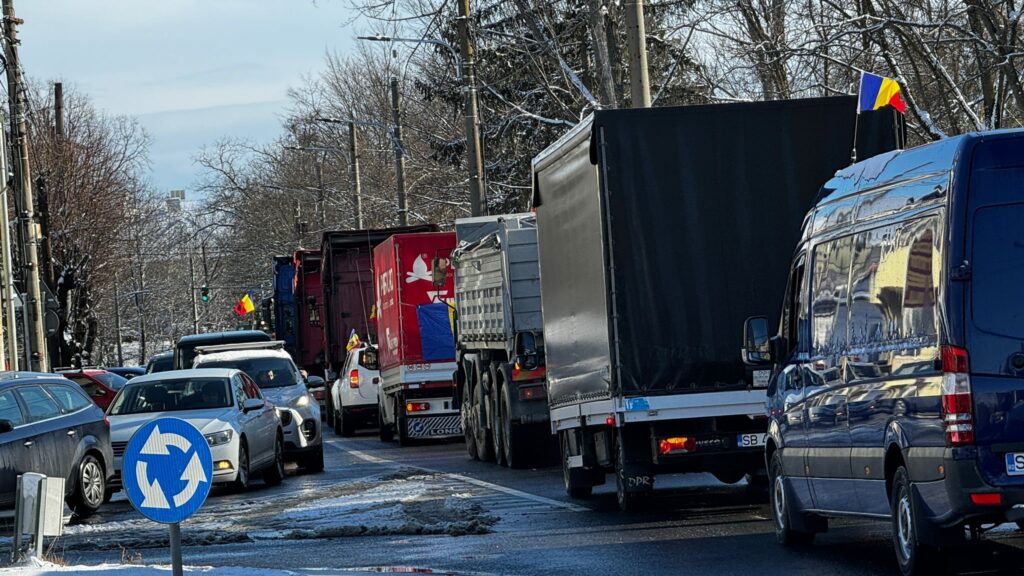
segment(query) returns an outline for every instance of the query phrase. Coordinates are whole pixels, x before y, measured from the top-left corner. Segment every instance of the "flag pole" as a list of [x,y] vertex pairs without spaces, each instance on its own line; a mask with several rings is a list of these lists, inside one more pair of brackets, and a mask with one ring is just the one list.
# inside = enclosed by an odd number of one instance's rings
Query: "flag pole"
[[860,75],[860,79],[858,85],[858,91],[856,97],[856,104],[855,102],[856,109],[855,122],[851,155],[851,165],[857,162],[857,148],[856,148],[859,125],[859,118],[861,110],[860,102],[861,92],[863,81],[863,69]]

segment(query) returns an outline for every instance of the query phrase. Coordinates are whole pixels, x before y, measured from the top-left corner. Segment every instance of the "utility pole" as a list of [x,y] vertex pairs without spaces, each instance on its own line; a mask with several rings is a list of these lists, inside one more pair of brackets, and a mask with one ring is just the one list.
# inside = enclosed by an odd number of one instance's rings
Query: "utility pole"
[[362,210],[361,201],[361,191],[359,162],[358,141],[355,122],[351,120],[348,123],[349,133],[350,167],[352,186],[354,196],[353,200],[354,216],[354,229],[359,230],[363,228]]
[[459,15],[458,19],[458,31],[460,38],[461,59],[463,68],[464,117],[467,148],[467,162],[469,174],[469,184],[471,216],[487,215],[486,187],[483,181],[483,167],[481,137],[479,128],[477,96],[475,73],[475,49],[470,34],[470,0],[458,0]]
[[393,140],[395,155],[395,161],[398,207],[399,225],[405,227],[408,223],[408,210],[406,197],[405,184],[404,146],[402,140],[402,133],[400,117],[400,108],[398,78],[392,77],[390,82],[391,90],[393,125]]
[[2,114],[0,114],[0,179],[0,236],[0,257],[2,264],[0,268],[2,287],[0,287],[0,300],[2,300],[2,310],[6,323],[6,357],[2,361],[6,369],[17,371],[19,366],[17,338],[17,326],[14,302],[15,297],[12,270],[12,259],[10,230],[8,212],[8,176],[6,131],[3,127]]
[[6,67],[11,114],[12,144],[16,152],[18,189],[21,197],[19,220],[23,231],[26,259],[23,263],[28,297],[26,308],[30,316],[31,334],[24,340],[32,346],[31,365],[32,371],[49,372],[49,367],[42,301],[38,247],[39,232],[34,213],[34,206],[28,149],[23,82],[17,48],[18,44],[16,26],[23,21],[16,18],[12,0],[2,0],[4,24]]
[[124,366],[122,345],[121,322],[119,304],[119,279],[116,271],[115,270],[114,279],[114,305],[116,344],[117,360],[118,366]]
[[198,309],[196,297],[196,289],[194,263],[192,251],[190,246],[189,253],[190,290],[191,296],[193,332],[193,334],[199,334],[199,324]]
[[627,33],[627,40],[630,62],[631,96],[633,108],[649,108],[651,103],[647,61],[645,22],[643,0],[626,0],[625,5]]

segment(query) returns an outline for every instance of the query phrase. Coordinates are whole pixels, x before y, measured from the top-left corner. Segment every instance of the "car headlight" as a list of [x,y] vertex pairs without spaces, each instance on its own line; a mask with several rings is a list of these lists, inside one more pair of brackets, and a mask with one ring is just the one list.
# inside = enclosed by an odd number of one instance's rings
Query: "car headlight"
[[220,431],[204,435],[208,443],[211,447],[229,443],[234,432],[230,429]]
[[295,405],[298,407],[306,407],[309,403],[309,398],[308,394],[304,394],[295,400]]

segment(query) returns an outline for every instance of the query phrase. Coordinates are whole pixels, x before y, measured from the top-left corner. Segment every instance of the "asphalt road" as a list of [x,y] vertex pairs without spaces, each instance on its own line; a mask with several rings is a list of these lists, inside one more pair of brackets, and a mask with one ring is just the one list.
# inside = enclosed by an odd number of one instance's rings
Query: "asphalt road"
[[[473,575],[627,575],[800,575],[895,574],[888,524],[855,520],[833,521],[829,532],[820,536],[812,547],[786,550],[774,540],[765,494],[742,485],[728,486],[702,475],[659,477],[658,489],[642,512],[622,513],[616,509],[613,483],[597,488],[592,499],[574,501],[564,496],[560,468],[512,470],[469,460],[461,443],[432,444],[406,448],[381,443],[375,436],[365,435],[350,439],[329,436],[325,474],[292,476],[280,487],[241,494],[215,494],[207,504],[240,511],[261,506],[259,500],[288,492],[312,495],[359,479],[401,471],[424,471],[460,490],[497,520],[486,533],[456,536],[410,534],[291,539],[186,546],[185,561],[191,565],[246,566],[285,569],[311,574],[427,572]],[[949,574],[1024,574],[1024,535],[1005,528],[949,556],[943,563]],[[120,560],[121,551],[65,551],[64,561],[83,565]],[[114,506],[89,524],[100,524],[133,514],[126,503]],[[167,552],[160,547],[141,551],[145,564],[167,562]]]

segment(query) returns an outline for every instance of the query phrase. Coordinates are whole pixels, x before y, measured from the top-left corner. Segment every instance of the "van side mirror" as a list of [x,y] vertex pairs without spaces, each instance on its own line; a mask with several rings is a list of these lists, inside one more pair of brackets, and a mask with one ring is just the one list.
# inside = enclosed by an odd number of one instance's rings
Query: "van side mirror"
[[14,424],[9,420],[0,420],[0,434],[10,432],[14,430]]
[[447,264],[446,260],[439,257],[433,257],[431,269],[433,286],[438,289],[442,288],[445,284],[447,279]]
[[767,364],[772,362],[768,322],[767,318],[763,316],[754,316],[746,319],[744,323],[743,336],[743,347],[741,351],[743,362],[748,365],[758,366]]

